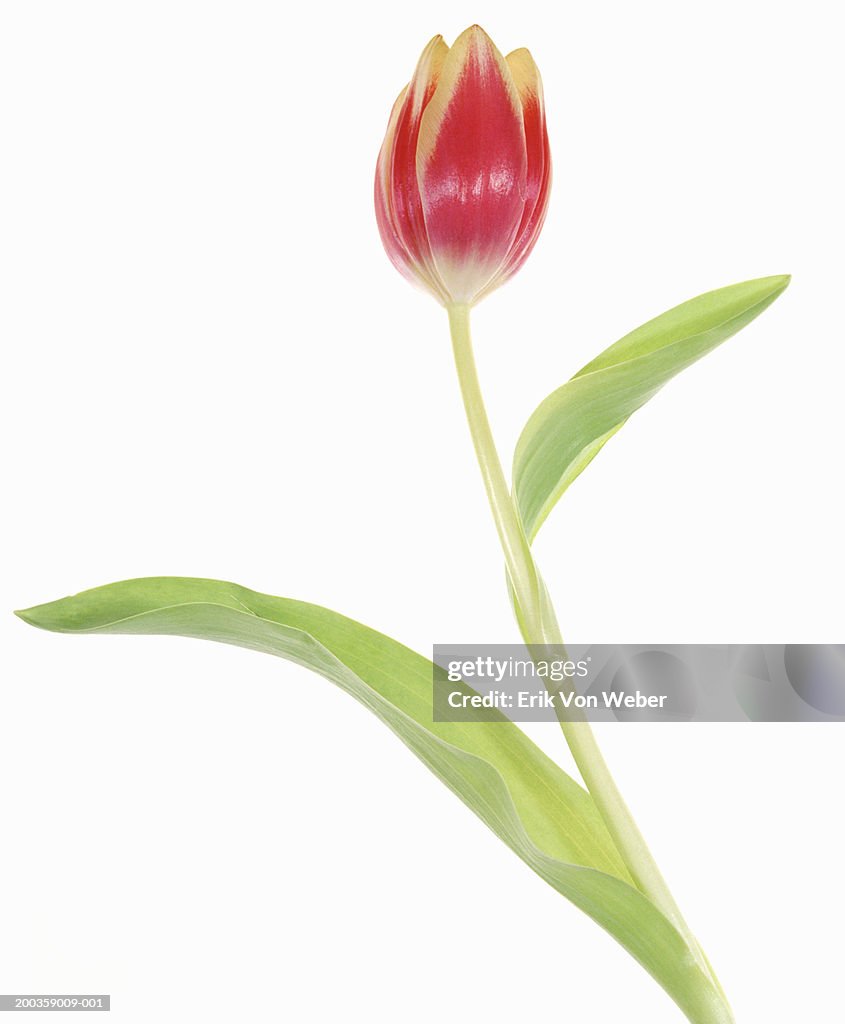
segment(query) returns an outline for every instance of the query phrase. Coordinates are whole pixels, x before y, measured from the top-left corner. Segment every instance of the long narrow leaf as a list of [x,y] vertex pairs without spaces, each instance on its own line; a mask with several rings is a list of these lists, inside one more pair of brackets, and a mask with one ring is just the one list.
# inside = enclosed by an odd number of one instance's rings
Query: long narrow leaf
[[389,638],[343,616],[317,606],[260,594],[233,584],[201,579],[153,578],[117,583],[17,613],[27,622],[49,630],[73,633],[169,634],[216,640],[280,656],[320,673],[368,707],[533,870],[610,932],[660,982],[691,1020],[713,1024],[732,1020],[723,1000],[673,925],[632,885],[589,795],[536,747],[517,727],[505,719],[495,722],[437,723],[432,720],[432,663]]
[[609,347],[539,405],[528,421],[516,446],[513,475],[515,495],[527,534],[532,540],[557,500],[632,413],[648,401],[667,381],[745,326],[777,298],[789,284],[789,276],[773,276],[714,290],[684,303],[655,318]]

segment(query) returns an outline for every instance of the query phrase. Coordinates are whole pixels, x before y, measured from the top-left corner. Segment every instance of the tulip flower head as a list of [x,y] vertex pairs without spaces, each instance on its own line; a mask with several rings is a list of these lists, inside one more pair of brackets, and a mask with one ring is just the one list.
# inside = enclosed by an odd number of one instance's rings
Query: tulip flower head
[[438,35],[424,49],[412,79],[394,104],[376,169],[375,204],[380,235],[391,262],[407,277],[430,291],[444,306],[470,306],[510,277],[524,262],[538,237],[546,212],[551,176],[551,166],[540,75],[527,49],[518,49],[504,58],[480,26],[466,29],[450,49]]

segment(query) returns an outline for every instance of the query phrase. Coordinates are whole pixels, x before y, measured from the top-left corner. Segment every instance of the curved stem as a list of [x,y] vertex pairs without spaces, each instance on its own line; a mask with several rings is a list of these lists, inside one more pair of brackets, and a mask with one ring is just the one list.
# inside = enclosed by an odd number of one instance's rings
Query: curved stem
[[526,627],[535,637],[542,628],[542,602],[540,582],[528,542],[519,519],[515,514],[507,482],[496,449],[479,384],[472,348],[469,324],[469,307],[461,305],[448,308],[456,367],[473,444],[504,555],[508,576]]
[[[563,642],[555,616],[535,563],[499,459],[483,400],[473,355],[469,323],[469,306],[457,305],[448,309],[455,362],[473,443],[502,547],[515,602],[520,629],[527,644],[563,646]],[[611,774],[588,721],[560,721],[561,729],[585,784],[591,795],[619,852],[638,888],[654,902],[684,937],[703,970],[721,991],[709,965],[684,919]]]

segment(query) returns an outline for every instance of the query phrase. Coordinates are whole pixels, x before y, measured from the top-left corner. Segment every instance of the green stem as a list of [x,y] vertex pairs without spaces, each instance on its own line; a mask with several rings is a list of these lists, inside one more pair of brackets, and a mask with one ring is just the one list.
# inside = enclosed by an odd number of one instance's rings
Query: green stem
[[[555,616],[535,563],[498,456],[480,388],[472,348],[468,306],[456,305],[448,309],[455,362],[473,443],[504,555],[521,631],[526,644],[562,646],[563,642]],[[720,990],[707,961],[685,921],[612,776],[599,748],[590,724],[585,721],[560,721],[561,728],[578,768],[618,850],[638,888],[653,901],[684,937],[703,970]]]
[[[469,326],[469,306],[451,306],[449,312],[455,361],[471,436],[505,559],[509,579],[519,607],[521,625],[535,637],[542,633],[543,621],[541,587],[535,564],[519,518],[515,514],[508,485],[497,453],[479,384],[472,348]],[[534,639],[533,643],[543,643],[544,639]]]

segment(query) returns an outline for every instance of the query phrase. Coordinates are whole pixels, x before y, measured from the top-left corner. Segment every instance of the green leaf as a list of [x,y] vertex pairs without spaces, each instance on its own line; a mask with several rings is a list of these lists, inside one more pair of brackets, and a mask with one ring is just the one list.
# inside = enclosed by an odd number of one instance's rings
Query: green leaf
[[610,932],[660,982],[693,1022],[725,1024],[732,1019],[723,998],[677,930],[632,884],[589,795],[549,759],[514,724],[506,720],[440,724],[432,720],[432,663],[391,639],[345,617],[315,605],[259,594],[230,583],[200,579],[152,578],[116,583],[18,613],[27,623],[58,632],[180,635],[224,642],[284,657],[323,675],[369,708],[533,870]]
[[635,330],[608,348],[542,402],[529,419],[516,446],[513,475],[515,496],[528,537],[532,540],[560,496],[630,416],[650,399],[667,381],[741,329],[772,303],[787,288],[790,278],[784,275],[758,279],[708,292],[674,308]]

